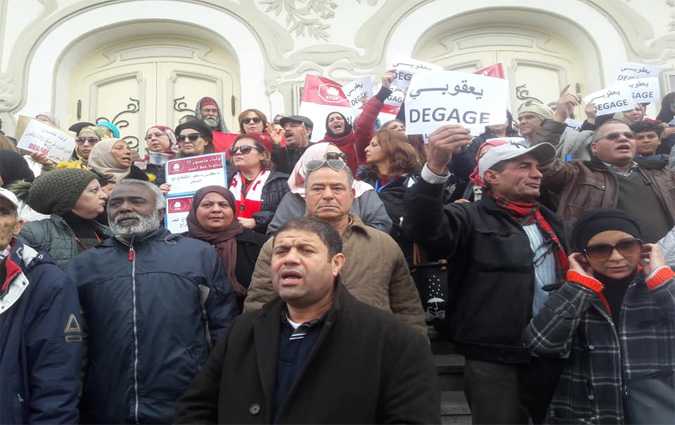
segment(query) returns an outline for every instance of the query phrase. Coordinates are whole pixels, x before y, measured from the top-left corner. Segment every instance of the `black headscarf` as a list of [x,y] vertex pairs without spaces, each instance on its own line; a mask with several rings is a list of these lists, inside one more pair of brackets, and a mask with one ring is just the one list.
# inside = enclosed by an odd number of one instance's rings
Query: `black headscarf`
[[[352,126],[344,115],[339,112],[335,111],[329,113],[326,117],[325,127],[326,129],[326,135],[327,135],[333,138],[338,138],[350,133],[352,130]],[[341,116],[345,122],[345,126],[343,132],[339,134],[334,133],[328,126],[328,119],[332,114],[337,114]]]
[[7,186],[17,181],[25,180],[26,181],[33,181],[34,175],[24,158],[19,153],[8,150],[0,150],[0,175],[2,178],[3,186]]

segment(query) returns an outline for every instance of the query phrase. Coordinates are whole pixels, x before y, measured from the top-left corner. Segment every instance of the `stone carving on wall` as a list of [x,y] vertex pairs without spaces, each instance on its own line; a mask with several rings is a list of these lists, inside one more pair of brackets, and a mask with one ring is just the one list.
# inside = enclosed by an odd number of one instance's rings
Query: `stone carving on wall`
[[[330,0],[263,0],[259,3],[265,8],[265,13],[272,13],[278,17],[284,12],[286,16],[286,25],[289,32],[294,33],[296,37],[308,37],[319,40],[328,40],[329,36],[328,31],[330,28],[330,24],[322,22],[331,19],[335,17],[335,11],[339,5],[334,1]],[[365,0],[369,6],[376,6],[379,0]],[[363,4],[364,0],[356,0],[357,4]]]
[[12,76],[8,74],[0,74],[0,111],[7,111],[13,109],[17,104],[19,100],[17,96],[16,89]]

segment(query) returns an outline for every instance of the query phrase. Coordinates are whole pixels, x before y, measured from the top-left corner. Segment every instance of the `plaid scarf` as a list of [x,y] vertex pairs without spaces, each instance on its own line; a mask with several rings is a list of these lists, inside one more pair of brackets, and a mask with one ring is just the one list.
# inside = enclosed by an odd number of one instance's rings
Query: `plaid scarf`
[[492,195],[497,205],[509,212],[512,216],[522,224],[527,225],[535,223],[541,232],[554,244],[556,260],[560,272],[564,275],[569,268],[569,260],[564,248],[559,238],[555,233],[552,227],[547,221],[540,210],[540,205],[537,203],[524,203],[511,201]]

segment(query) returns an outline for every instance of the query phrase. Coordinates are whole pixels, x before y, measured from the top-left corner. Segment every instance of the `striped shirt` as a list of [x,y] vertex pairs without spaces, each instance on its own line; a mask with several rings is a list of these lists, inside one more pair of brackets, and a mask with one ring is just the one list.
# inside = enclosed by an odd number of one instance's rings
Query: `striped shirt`
[[556,263],[554,253],[554,246],[550,241],[546,241],[543,236],[536,223],[527,225],[523,225],[523,229],[528,237],[533,254],[534,252],[533,263],[535,275],[534,284],[534,295],[532,309],[533,316],[539,312],[548,298],[548,292],[543,288],[556,283],[557,276],[556,271]]

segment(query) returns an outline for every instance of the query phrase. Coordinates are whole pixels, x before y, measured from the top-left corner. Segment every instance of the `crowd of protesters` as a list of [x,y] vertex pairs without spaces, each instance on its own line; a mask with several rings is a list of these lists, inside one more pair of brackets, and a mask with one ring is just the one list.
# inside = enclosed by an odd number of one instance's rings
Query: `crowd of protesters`
[[[611,116],[597,116],[593,105],[585,105],[586,120],[576,129],[568,125],[581,99],[567,92],[549,105],[527,100],[503,124],[488,126],[478,138],[459,125],[442,125],[422,144],[419,137],[406,135],[404,117],[379,124],[377,118],[391,92],[393,72],[386,72],[378,93],[367,101],[353,122],[340,112],[329,113],[322,124],[300,115],[268,117],[258,109],[248,108],[238,115],[238,134],[227,131],[218,103],[211,96],[200,99],[194,112],[174,127],[161,122],[146,129],[144,155],[130,148],[112,122],[78,122],[68,128],[77,142],[70,161],[55,163],[44,155],[20,151],[11,135],[0,136],[0,423],[440,423],[440,397],[429,337],[451,341],[465,359],[464,390],[475,423],[513,424],[542,423],[650,424],[675,422],[675,259],[675,93],[665,95],[657,118],[646,117],[644,104]],[[167,160],[224,152],[228,185],[195,187],[185,234],[171,234],[166,228]],[[444,266],[435,299],[429,299],[427,283],[410,272],[425,262]],[[430,319],[428,307],[443,300],[442,324]],[[315,124],[326,126],[324,140],[309,143]],[[49,113],[34,118],[59,127]]]

